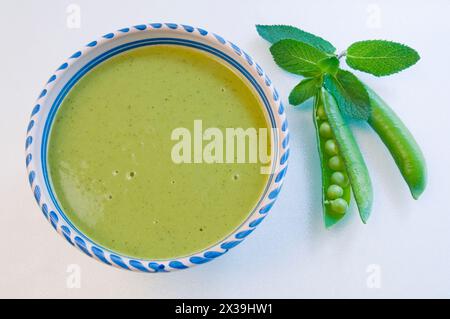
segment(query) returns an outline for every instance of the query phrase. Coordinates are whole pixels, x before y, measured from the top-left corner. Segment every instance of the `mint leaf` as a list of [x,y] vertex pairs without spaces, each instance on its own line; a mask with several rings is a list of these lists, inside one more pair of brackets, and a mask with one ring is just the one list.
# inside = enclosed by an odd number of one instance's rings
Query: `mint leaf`
[[358,119],[368,120],[371,114],[371,106],[368,94],[365,88],[355,75],[348,71],[339,69],[335,76],[325,75],[324,85],[327,90],[333,95],[337,102],[340,109],[346,116]]
[[289,72],[307,77],[313,77],[321,74],[322,72],[317,63],[319,61],[327,57],[325,53],[305,43],[290,39],[286,39],[277,42],[270,47],[270,50],[274,59],[278,66]]
[[315,95],[321,87],[322,83],[322,77],[316,77],[314,78],[308,78],[301,81],[298,85],[294,87],[289,96],[289,103],[293,105],[299,105]]
[[291,39],[306,43],[318,49],[327,53],[332,54],[336,51],[335,47],[327,41],[319,37],[292,26],[286,25],[256,25],[257,31],[260,36],[272,44],[284,39]]
[[321,60],[318,62],[318,66],[321,68],[324,73],[328,73],[332,75],[334,75],[337,73],[339,66],[339,61],[337,57],[333,56]]
[[415,64],[420,58],[419,54],[413,49],[405,45],[395,42],[380,40],[370,40],[368,41],[362,41],[354,43],[347,49],[347,54],[346,61],[348,65],[354,69],[373,74],[376,76],[385,76],[399,72]]

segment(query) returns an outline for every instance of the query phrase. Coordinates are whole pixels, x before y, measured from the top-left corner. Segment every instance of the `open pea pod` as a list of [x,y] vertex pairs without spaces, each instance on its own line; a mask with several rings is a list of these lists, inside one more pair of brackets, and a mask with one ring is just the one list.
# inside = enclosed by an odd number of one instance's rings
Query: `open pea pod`
[[321,164],[322,178],[322,197],[324,221],[326,227],[328,228],[334,225],[346,215],[351,198],[351,189],[349,181],[342,162],[331,160],[333,158],[340,158],[339,149],[333,133],[329,124],[324,108],[321,94],[320,93],[315,96],[313,117],[314,125],[315,123],[318,150]]
[[333,96],[322,88],[321,93],[325,112],[339,148],[340,154],[345,166],[349,179],[355,200],[357,204],[361,219],[365,224],[370,216],[373,200],[373,194],[372,185],[366,164],[354,137],[346,122],[342,116],[338,106]]
[[372,113],[368,121],[369,125],[374,129],[390,152],[396,163],[404,179],[408,185],[411,193],[414,199],[418,199],[425,189],[427,180],[427,169],[423,153],[412,135],[405,125],[390,107],[372,90],[366,86],[372,108]]

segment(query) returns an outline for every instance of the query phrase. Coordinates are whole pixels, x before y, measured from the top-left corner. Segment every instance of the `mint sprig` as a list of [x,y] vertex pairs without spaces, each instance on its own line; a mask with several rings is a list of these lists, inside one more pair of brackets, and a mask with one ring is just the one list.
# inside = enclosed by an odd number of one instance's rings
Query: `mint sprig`
[[322,38],[294,27],[286,25],[256,25],[257,30],[260,36],[273,44],[270,49],[275,62],[286,71],[303,76],[307,78],[299,83],[290,93],[289,102],[294,105],[298,105],[309,99],[317,90],[316,86],[320,81],[319,87],[324,86],[335,98],[342,113],[349,117],[366,120],[371,116],[371,107],[366,89],[355,75],[340,68],[340,59],[345,56],[347,63],[351,68],[378,76],[384,76],[399,72],[415,64],[420,58],[419,54],[413,49],[400,43],[382,40],[372,40],[355,42],[345,51],[339,55],[335,54],[336,49],[331,43]]
[[319,61],[327,57],[327,54],[320,50],[306,43],[290,39],[286,39],[277,42],[270,47],[270,50],[274,59],[278,66],[289,72],[307,77],[313,77],[322,74],[322,71],[317,64]]
[[333,56],[320,60],[318,63],[318,65],[322,70],[324,74],[328,74],[335,75],[339,69],[340,62],[339,61],[337,57]]
[[401,71],[415,64],[420,58],[419,54],[413,49],[405,45],[395,42],[380,40],[370,40],[368,41],[362,41],[354,43],[347,49],[346,60],[347,64],[354,69],[369,73],[378,76],[384,76],[393,74]]
[[316,77],[314,78],[307,78],[302,80],[298,85],[294,87],[289,96],[289,103],[293,105],[299,105],[306,101],[310,98],[316,95],[322,85],[323,79],[322,77]]
[[287,39],[291,39],[306,43],[324,52],[329,54],[333,54],[337,49],[329,42],[320,37],[314,35],[292,26],[286,25],[256,25],[257,31],[261,37],[273,44],[281,40]]
[[371,114],[371,106],[368,94],[364,86],[355,75],[348,71],[340,69],[337,72],[335,76],[329,74],[325,75],[324,84],[325,88],[333,95],[336,100],[341,111],[347,116],[357,119],[368,120]]

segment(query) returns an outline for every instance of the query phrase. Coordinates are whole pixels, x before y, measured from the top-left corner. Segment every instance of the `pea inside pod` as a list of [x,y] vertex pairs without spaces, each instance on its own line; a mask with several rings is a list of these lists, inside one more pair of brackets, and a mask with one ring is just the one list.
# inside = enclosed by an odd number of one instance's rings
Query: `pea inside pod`
[[321,94],[317,94],[315,98],[314,109],[313,113],[317,139],[317,143],[321,165],[322,177],[322,197],[324,216],[324,223],[327,228],[335,224],[344,217],[348,209],[351,197],[351,188],[348,179],[343,160],[340,154],[339,148],[324,108]]
[[331,128],[339,150],[339,157],[335,156],[330,159],[330,166],[337,171],[343,166],[345,166],[353,193],[360,215],[362,222],[366,223],[370,215],[373,199],[372,185],[368,171],[360,150],[352,133],[346,122],[342,116],[335,99],[330,93],[322,88],[321,93],[323,104],[328,120],[327,120]]

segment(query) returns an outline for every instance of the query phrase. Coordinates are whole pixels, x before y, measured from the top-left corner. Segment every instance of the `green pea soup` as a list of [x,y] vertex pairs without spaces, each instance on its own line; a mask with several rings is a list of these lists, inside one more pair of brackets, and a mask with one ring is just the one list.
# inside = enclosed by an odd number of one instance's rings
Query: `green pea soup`
[[[268,128],[268,122],[259,98],[236,71],[210,54],[187,47],[171,45],[155,45],[129,50],[102,62],[81,78],[68,93],[59,107],[52,124],[47,150],[48,166],[52,187],[60,207],[74,226],[97,244],[124,255],[137,258],[164,259],[186,256],[216,244],[230,234],[244,222],[256,205],[267,184],[269,175],[260,174],[261,163],[215,163],[177,164],[170,158],[174,142],[171,138],[173,130],[180,127],[191,129],[195,120],[202,120],[203,127],[228,128]],[[270,140],[266,152],[270,154]]]

